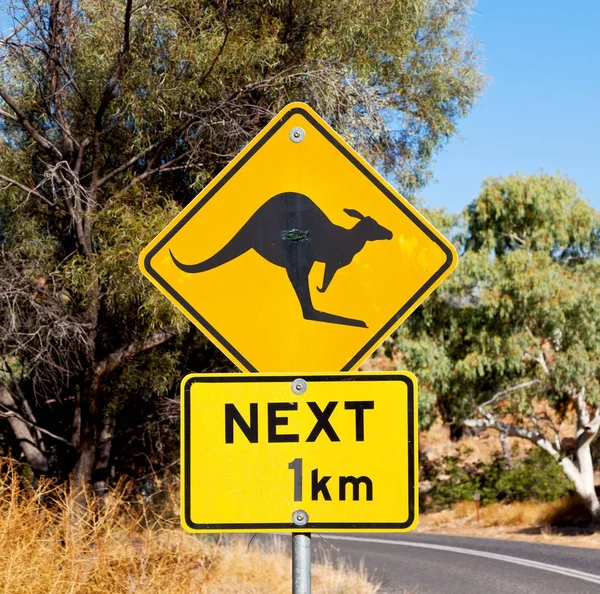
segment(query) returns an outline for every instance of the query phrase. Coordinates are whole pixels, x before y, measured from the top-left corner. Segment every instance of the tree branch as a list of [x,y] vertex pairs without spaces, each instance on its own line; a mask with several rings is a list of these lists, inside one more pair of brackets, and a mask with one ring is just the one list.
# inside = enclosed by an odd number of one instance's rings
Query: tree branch
[[201,88],[211,74],[216,64],[223,52],[227,43],[230,32],[230,30],[226,16],[225,12],[224,10],[225,26],[225,33],[223,41],[218,51],[206,72],[202,77],[199,83],[198,87]]
[[58,148],[46,138],[37,132],[27,117],[16,104],[3,87],[0,87],[0,96],[14,112],[17,120],[25,130],[29,133],[33,140],[37,142],[41,147],[52,152],[60,158],[62,159],[62,154]]
[[491,399],[476,407],[482,418],[478,419],[468,419],[462,423],[469,427],[482,427],[491,428],[502,432],[511,437],[518,437],[526,439],[539,446],[557,460],[560,458],[560,449],[556,447],[546,438],[541,429],[537,418],[532,415],[532,421],[537,428],[537,432],[531,430],[524,427],[519,427],[515,425],[501,421],[484,407],[494,403],[499,398],[509,393],[543,383],[537,379],[521,383],[496,393]]
[[[29,18],[22,23],[15,19],[18,24],[6,37],[0,39],[0,46],[6,46],[11,39],[15,36],[19,34],[22,30],[26,28],[29,23],[29,21],[33,19],[38,11],[42,8],[39,4],[35,9],[29,11],[30,13]],[[8,11],[4,11],[7,15],[8,15]]]
[[[95,115],[94,120],[93,150],[92,163],[92,176],[90,188],[90,196],[91,200],[86,206],[86,210],[88,214],[92,212],[99,179],[100,137],[102,129],[102,120],[105,112],[113,98],[113,92],[122,74],[130,48],[130,25],[132,10],[132,0],[127,0],[125,10],[123,41],[116,67],[112,75],[104,89],[100,103]],[[89,236],[90,231],[86,224],[87,233]]]
[[484,418],[478,419],[468,419],[462,422],[464,426],[471,427],[480,427],[491,428],[503,432],[512,437],[518,437],[526,439],[537,445],[551,455],[555,460],[559,460],[561,454],[554,447],[551,442],[547,440],[543,434],[532,431],[523,427],[519,427],[515,425],[503,422],[498,419],[489,412],[485,412]]
[[27,193],[28,197],[31,195],[35,196],[51,207],[59,209],[61,214],[65,215],[68,214],[64,211],[57,205],[35,189],[34,188],[30,188],[20,183],[13,179],[0,174],[0,179],[5,181],[11,185],[15,186]]
[[577,412],[578,422],[579,426],[578,429],[582,429],[590,423],[590,418],[589,413],[585,399],[585,386],[579,390],[575,391],[575,390],[570,393],[570,396],[575,406]]
[[123,164],[96,182],[97,189],[120,173],[124,171],[130,167],[152,150],[159,144],[163,141],[157,141],[153,143],[153,144],[139,152]]
[[83,161],[85,150],[92,140],[90,138],[86,138],[79,144],[78,153],[75,165],[74,172],[75,176],[79,177],[80,172]]
[[55,434],[32,422],[26,419],[21,415],[11,410],[9,410],[0,403],[0,417],[7,418],[13,417],[46,435],[71,447],[73,446],[69,441]]
[[594,418],[590,420],[588,414],[588,422],[579,428],[577,434],[577,447],[580,448],[591,443],[598,434],[600,430],[600,406],[596,411]]
[[50,10],[49,28],[50,40],[50,50],[48,54],[47,67],[49,71],[51,82],[51,93],[49,98],[54,100],[54,110],[47,109],[48,115],[54,119],[63,133],[64,145],[70,160],[73,154],[76,141],[71,132],[71,128],[68,119],[65,115],[62,95],[64,88],[61,84],[61,80],[59,74],[57,65],[61,62],[61,48],[62,20],[65,15],[65,11],[61,9],[61,0],[53,0]]
[[485,402],[478,406],[478,408],[482,408],[490,405],[500,398],[510,393],[518,390],[523,389],[542,383],[541,380],[531,380],[514,386],[498,392],[489,400]]
[[0,384],[0,407],[7,412],[2,414],[0,411],[0,416],[7,418],[14,435],[18,442],[22,452],[29,464],[38,471],[45,472],[48,470],[48,461],[44,453],[37,443],[32,433],[29,428],[30,424],[13,410],[17,408],[16,403],[10,391],[4,386]]
[[152,476],[155,476],[164,471],[180,463],[180,457],[174,461],[159,469],[143,475],[134,479],[137,483]]
[[153,169],[148,169],[131,180],[127,186],[120,191],[127,192],[136,184],[151,176],[155,173],[173,171],[188,168],[188,164],[174,167],[173,164],[190,155],[190,151],[188,151]]
[[546,411],[541,415],[541,419],[547,421],[553,429],[555,436],[555,448],[559,451],[561,448],[560,432],[558,427],[554,421]]
[[537,356],[534,356],[529,353],[525,353],[525,358],[530,359],[534,361],[539,364],[543,371],[545,375],[549,376],[550,372],[547,363],[546,358],[543,352],[544,351],[540,351]]
[[124,362],[134,357],[144,351],[148,350],[157,346],[178,335],[181,331],[178,327],[172,326],[161,329],[155,332],[146,339],[135,341],[130,344],[115,351],[94,365],[92,372],[94,377],[93,381],[96,387],[99,385],[100,378],[104,375],[114,370]]
[[19,122],[19,119],[15,116],[5,111],[0,109],[0,116],[1,116],[16,122]]
[[130,26],[132,10],[132,0],[127,0],[125,11],[123,41],[117,64],[114,72],[111,78],[105,87],[100,103],[99,107],[95,115],[96,129],[100,130],[103,116],[112,99],[112,94],[122,74],[128,54],[130,50]]

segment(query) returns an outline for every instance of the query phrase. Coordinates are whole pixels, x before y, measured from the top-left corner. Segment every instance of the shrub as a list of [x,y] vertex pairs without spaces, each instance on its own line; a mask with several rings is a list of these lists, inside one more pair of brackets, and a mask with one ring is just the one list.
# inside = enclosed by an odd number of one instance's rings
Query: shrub
[[538,448],[533,448],[525,458],[515,465],[513,469],[508,470],[502,474],[496,484],[498,500],[513,501],[521,501],[531,499],[542,501],[553,501],[568,493],[571,489],[571,484],[555,460],[546,452]]
[[457,456],[444,457],[434,462],[423,460],[421,464],[421,478],[430,482],[431,486],[426,498],[421,503],[425,511],[448,507],[457,501],[474,499],[475,493],[479,493],[483,505],[501,501],[505,502],[533,500],[544,501],[552,501],[568,493],[571,489],[570,483],[554,459],[540,448],[534,448],[512,468],[508,468],[502,454],[496,454],[491,461],[472,464],[463,464]]

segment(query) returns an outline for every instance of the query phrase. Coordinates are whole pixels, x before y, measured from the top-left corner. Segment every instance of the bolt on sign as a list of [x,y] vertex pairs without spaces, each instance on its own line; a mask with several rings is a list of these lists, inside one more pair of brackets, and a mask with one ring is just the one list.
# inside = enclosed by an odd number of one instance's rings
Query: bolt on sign
[[139,265],[146,276],[243,371],[264,372],[355,370],[449,274],[456,264],[456,252],[450,243],[306,104],[294,103],[283,109],[266,127],[142,252]]
[[187,531],[204,532],[410,531],[417,523],[417,391],[415,378],[409,372],[348,374],[199,374],[187,376],[182,383],[182,522]]

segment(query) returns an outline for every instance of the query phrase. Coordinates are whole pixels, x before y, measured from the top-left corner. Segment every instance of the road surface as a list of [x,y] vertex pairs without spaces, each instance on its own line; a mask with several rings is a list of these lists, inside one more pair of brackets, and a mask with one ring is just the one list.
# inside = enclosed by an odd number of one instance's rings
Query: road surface
[[502,594],[600,594],[600,550],[511,541],[423,534],[383,534],[335,534],[313,535],[313,559],[317,560],[325,555],[332,559],[343,558],[356,568],[363,561],[370,578],[382,582],[383,593],[430,594],[463,594],[467,593]]

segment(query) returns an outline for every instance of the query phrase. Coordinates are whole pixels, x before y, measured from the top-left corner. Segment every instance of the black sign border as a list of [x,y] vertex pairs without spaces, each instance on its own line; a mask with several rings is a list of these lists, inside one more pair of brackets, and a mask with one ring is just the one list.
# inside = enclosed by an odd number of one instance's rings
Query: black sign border
[[[375,373],[377,374],[363,373],[343,376],[302,374],[278,375],[250,375],[232,374],[224,376],[215,375],[189,376],[182,381],[182,395],[184,399],[183,438],[183,455],[184,463],[183,496],[185,525],[193,530],[216,531],[228,531],[275,530],[289,532],[316,532],[330,530],[399,530],[405,530],[413,525],[416,516],[415,483],[416,478],[415,457],[415,403],[416,383],[410,375]],[[286,523],[234,523],[208,524],[194,522],[191,517],[191,483],[189,479],[191,475],[191,417],[190,413],[191,389],[194,383],[222,383],[291,382],[300,377],[309,383],[322,382],[364,381],[397,381],[406,383],[407,390],[408,480],[409,495],[408,500],[408,517],[406,521],[385,523],[378,522],[372,523],[364,522],[360,523],[310,522],[300,528],[292,522]]]
[[244,366],[245,370],[252,372],[260,372],[181,295],[154,270],[151,263],[152,259],[164,246],[246,163],[285,123],[293,115],[300,114],[305,118],[336,148],[358,169],[420,229],[445,253],[447,259],[442,265],[430,278],[392,317],[343,367],[340,371],[351,371],[354,366],[389,334],[395,324],[444,273],[453,265],[453,251],[443,242],[400,200],[367,168],[304,108],[296,107],[286,113],[268,131],[215,185],[202,199],[189,210],[186,214],[145,256],[144,263],[147,272],[160,286],[188,311],[201,327],[207,330]]

